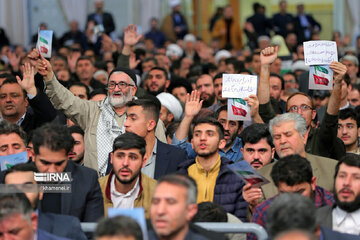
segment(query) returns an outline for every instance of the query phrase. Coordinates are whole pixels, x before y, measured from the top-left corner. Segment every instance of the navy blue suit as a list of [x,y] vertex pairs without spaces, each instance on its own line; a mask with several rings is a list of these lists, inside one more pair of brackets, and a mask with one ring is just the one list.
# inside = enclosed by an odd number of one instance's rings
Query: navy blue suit
[[[98,176],[96,171],[92,169],[82,166],[76,164],[69,159],[64,172],[71,172],[72,181],[71,184],[71,193],[61,193],[61,214],[70,215],[77,217],[82,222],[95,222],[104,215],[103,199],[102,194],[98,180]],[[44,204],[45,199],[40,202]],[[50,193],[44,193],[47,194],[52,194]]]
[[87,238],[83,232],[81,228],[80,222],[77,218],[72,216],[64,215],[49,213],[40,213],[38,220],[38,228],[57,236],[64,237],[75,240],[87,240]]
[[59,237],[49,233],[43,230],[39,229],[37,231],[37,240],[70,240],[67,238]]

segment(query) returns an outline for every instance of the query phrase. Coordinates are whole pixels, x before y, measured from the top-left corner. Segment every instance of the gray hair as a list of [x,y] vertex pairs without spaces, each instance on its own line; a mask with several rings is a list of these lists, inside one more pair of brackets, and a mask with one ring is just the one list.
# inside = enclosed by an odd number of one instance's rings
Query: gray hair
[[293,121],[295,124],[294,128],[295,128],[298,133],[303,137],[306,134],[307,130],[307,125],[305,120],[300,114],[296,113],[285,113],[280,115],[270,120],[269,125],[269,130],[273,138],[273,127],[276,126],[280,126],[280,124],[284,122],[288,122]]
[[25,146],[27,145],[27,136],[25,132],[21,127],[16,124],[10,123],[4,120],[1,122],[0,123],[0,135],[6,134],[4,135],[9,135],[13,133],[18,135],[22,140]]
[[5,190],[5,192],[0,193],[0,221],[1,221],[15,214],[21,214],[24,219],[30,222],[31,216],[31,214],[33,211],[32,207],[28,199],[24,193],[15,190],[18,190],[16,189],[11,189],[16,187],[10,186]]
[[316,208],[314,202],[308,198],[299,194],[293,193],[284,193],[277,196],[274,200],[270,205],[267,211],[267,215],[265,223],[267,229],[270,237],[274,237],[286,231],[295,230],[302,230],[307,231],[311,233],[315,233],[316,228],[317,224],[316,219]]
[[182,186],[186,188],[187,190],[187,205],[192,204],[196,204],[197,198],[197,186],[195,180],[187,175],[178,173],[174,173],[176,174],[172,174],[166,175],[162,177],[158,180],[157,186],[161,184],[162,183],[168,183],[173,185]]

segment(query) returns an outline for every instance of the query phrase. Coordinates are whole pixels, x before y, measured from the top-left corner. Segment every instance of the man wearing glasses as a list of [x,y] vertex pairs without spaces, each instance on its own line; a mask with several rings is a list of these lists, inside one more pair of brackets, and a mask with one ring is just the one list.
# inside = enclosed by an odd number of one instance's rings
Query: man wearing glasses
[[[286,111],[292,113],[298,113],[305,119],[307,127],[307,133],[308,137],[306,142],[305,151],[312,154],[335,159],[339,159],[345,155],[345,147],[342,141],[337,136],[337,121],[341,99],[341,87],[344,80],[344,76],[346,72],[346,66],[339,62],[332,62],[330,67],[334,72],[334,86],[329,101],[328,106],[320,127],[316,128],[313,122],[316,116],[316,111],[310,98],[307,94],[299,92],[291,95],[288,99],[286,105]],[[260,105],[259,112],[263,120],[267,122],[276,116],[269,102],[269,74],[270,76],[269,65],[277,58],[277,48],[271,47],[262,50],[260,57],[261,59],[261,69],[258,96]]]
[[[33,50],[29,57],[35,63],[38,68],[38,72],[43,75],[46,86],[46,93],[55,108],[64,112],[64,114],[83,129],[85,133],[84,139],[85,145],[84,165],[94,169],[98,172],[100,176],[104,176],[107,168],[109,154],[112,150],[112,143],[117,136],[125,132],[124,123],[126,119],[126,103],[132,100],[137,90],[136,81],[136,77],[132,70],[120,67],[113,70],[110,74],[108,82],[108,92],[107,96],[104,100],[97,102],[79,99],[75,96],[58,82],[52,70],[51,64],[43,57],[40,58],[37,50]],[[166,141],[164,131],[161,124],[154,133],[162,141]]]

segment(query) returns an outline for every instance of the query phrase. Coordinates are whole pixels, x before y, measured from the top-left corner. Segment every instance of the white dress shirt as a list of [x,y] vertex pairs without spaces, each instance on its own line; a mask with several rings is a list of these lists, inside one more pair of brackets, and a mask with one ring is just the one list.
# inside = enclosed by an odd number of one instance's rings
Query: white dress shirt
[[352,234],[356,235],[360,235],[360,209],[357,210],[351,213],[349,213],[343,210],[338,207],[337,207],[332,211],[333,223],[333,230],[344,233]]
[[135,200],[138,196],[140,189],[139,180],[139,176],[134,186],[130,191],[125,194],[123,194],[117,191],[115,187],[115,174],[113,174],[111,181],[110,189],[111,195],[111,200],[113,204],[114,208],[124,208],[129,209],[134,208],[134,202]]

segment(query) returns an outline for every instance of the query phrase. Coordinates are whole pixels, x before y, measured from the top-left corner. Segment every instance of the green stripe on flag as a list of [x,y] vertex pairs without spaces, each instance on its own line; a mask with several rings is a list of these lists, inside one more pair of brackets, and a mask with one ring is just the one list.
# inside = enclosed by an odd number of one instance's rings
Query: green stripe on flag
[[46,44],[48,44],[48,41],[45,39],[41,37],[40,36],[40,41]]

